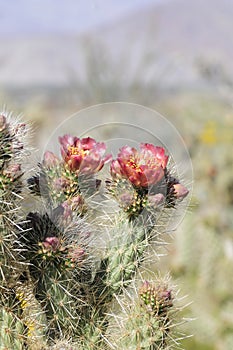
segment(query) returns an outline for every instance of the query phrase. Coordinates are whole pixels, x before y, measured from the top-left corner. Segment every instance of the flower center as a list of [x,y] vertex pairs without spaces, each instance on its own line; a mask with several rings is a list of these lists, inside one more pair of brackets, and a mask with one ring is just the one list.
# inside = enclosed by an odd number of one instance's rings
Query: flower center
[[72,146],[68,146],[68,150],[71,156],[72,155],[78,155],[82,157],[86,156],[89,152],[89,150],[80,149],[80,148]]
[[140,165],[136,163],[134,159],[131,158],[127,163],[127,165],[134,169],[137,173],[142,173],[142,170],[140,166],[138,166]]

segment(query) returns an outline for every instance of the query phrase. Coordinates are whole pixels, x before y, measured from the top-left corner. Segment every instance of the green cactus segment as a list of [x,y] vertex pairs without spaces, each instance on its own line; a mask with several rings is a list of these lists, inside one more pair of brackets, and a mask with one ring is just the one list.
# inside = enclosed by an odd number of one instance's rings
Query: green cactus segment
[[105,328],[101,326],[102,325],[97,326],[94,320],[93,324],[92,322],[87,323],[85,327],[83,328],[82,335],[80,338],[80,342],[79,349],[86,350],[97,350],[104,349],[103,339],[102,334],[103,329]]
[[140,299],[123,311],[125,315],[124,318],[122,332],[116,342],[117,349],[121,349],[134,350],[138,349],[143,350],[155,350],[168,348],[170,346],[171,334],[170,328],[171,328],[171,319],[173,308],[173,297],[170,289],[164,281],[157,280],[157,282],[153,283],[146,281],[144,282],[139,291]]
[[114,228],[112,232],[113,240],[111,243],[111,247],[108,248],[104,262],[105,266],[105,272],[103,275],[103,280],[108,291],[108,293],[118,293],[131,282],[132,278],[135,273],[141,262],[143,257],[143,253],[148,245],[148,238],[146,230],[144,227],[134,226],[134,224],[123,221],[117,224]]
[[16,231],[16,227],[13,221],[14,219],[10,217],[8,223],[4,213],[1,217],[1,211],[0,214],[0,281],[1,285],[7,287],[7,285],[12,285],[12,283],[15,283],[16,271],[20,269],[20,265],[15,263],[16,261],[17,252],[14,248],[14,242],[18,239],[14,233],[14,228]]
[[[77,333],[77,329],[79,318],[77,310],[80,306],[80,298],[76,298],[79,288],[79,280],[86,264],[87,255],[84,244],[75,225],[75,230],[72,225],[66,229],[64,227],[65,223],[62,220],[63,211],[55,210],[56,214],[50,217],[46,214],[42,215],[38,213],[30,213],[27,217],[27,229],[22,241],[25,251],[25,258],[31,263],[29,267],[30,274],[35,282],[35,292],[38,299],[42,304],[48,320],[48,333],[51,340],[60,335],[70,337]],[[71,237],[74,238],[71,245]]]
[[77,309],[78,307],[78,301],[73,294],[73,290],[74,286],[61,274],[57,271],[53,273],[45,274],[43,283],[44,285],[44,293],[40,297],[43,304],[45,304],[46,315],[48,320],[50,332],[50,336],[54,338],[54,336],[65,336],[69,337],[74,335],[79,323],[79,317]]
[[21,179],[23,174],[20,162],[22,161],[24,152],[25,152],[22,141],[26,133],[26,128],[25,124],[18,124],[11,122],[8,123],[6,117],[0,114],[0,280],[3,286],[13,285],[17,272],[16,272],[20,265],[14,262],[18,260],[20,253],[20,249],[16,249],[17,237],[16,233],[19,228],[19,209],[20,211],[19,202],[22,199],[21,193],[22,187],[22,181]]
[[25,340],[26,338],[24,325],[16,315],[14,312],[10,310],[10,308],[5,306],[1,306],[0,315],[0,350],[24,350],[25,348]]
[[117,349],[137,350],[156,350],[165,348],[166,330],[160,320],[153,315],[153,313],[149,312],[142,307],[138,307],[137,309],[131,311],[125,324],[124,325],[124,329],[122,329],[122,334],[117,344]]
[[124,247],[116,247],[111,249],[109,253],[109,264],[107,265],[106,286],[110,288],[113,292],[117,293],[123,288],[127,286],[131,281],[134,274],[139,265],[142,252],[146,246],[145,242],[143,241],[134,242]]
[[32,284],[28,282],[24,284],[18,282],[15,288],[16,297],[19,301],[21,309],[22,309],[21,320],[25,327],[26,327],[27,341],[28,348],[32,350],[37,349],[38,343],[42,347],[45,343],[45,336],[47,328],[45,313],[43,311],[33,292],[34,292],[34,288]]
[[93,305],[96,309],[95,318],[91,317],[87,322],[92,324],[95,330],[94,334],[97,338],[95,343],[102,342],[103,344],[103,336],[107,330],[109,322],[109,317],[106,316],[109,306],[113,300],[114,294],[121,294],[124,288],[130,284],[142,260],[143,254],[148,244],[146,232],[144,228],[140,226],[136,227],[132,224],[124,220],[119,222],[118,222],[112,231],[113,236],[113,240],[111,243],[111,247],[108,248],[105,259],[103,259],[99,270],[95,277],[92,288],[93,296]]
[[53,167],[46,168],[46,167],[40,164],[40,172],[37,178],[37,182],[39,182],[39,188],[35,192],[35,182],[36,178],[34,178],[34,185],[33,183],[33,179],[29,180],[30,189],[36,193],[41,195],[46,198],[50,201],[52,201],[58,205],[59,204],[73,197],[80,195],[80,192],[78,184],[78,177],[74,174],[60,162]]
[[12,157],[12,153],[11,146],[12,136],[9,129],[9,124],[8,124],[5,116],[4,115],[0,115],[0,156],[1,160],[0,167],[1,165],[1,168],[5,161],[7,161]]

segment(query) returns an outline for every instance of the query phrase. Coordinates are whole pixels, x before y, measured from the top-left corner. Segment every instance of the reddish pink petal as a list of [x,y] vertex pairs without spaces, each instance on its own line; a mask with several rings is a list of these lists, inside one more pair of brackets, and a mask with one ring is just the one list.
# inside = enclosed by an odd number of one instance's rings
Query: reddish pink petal
[[110,172],[113,177],[117,177],[122,175],[122,170],[120,164],[118,160],[113,160],[111,163],[110,168]]
[[87,156],[83,158],[81,163],[80,165],[80,169],[79,169],[81,173],[87,173],[89,174],[94,173],[98,171],[98,168],[101,162],[101,160],[98,154],[92,154],[91,156]]
[[154,185],[159,182],[163,178],[164,174],[164,172],[162,168],[160,167],[152,169],[147,168],[144,172],[146,177],[148,181],[148,185]]
[[120,150],[118,154],[118,158],[128,158],[133,157],[136,153],[137,155],[137,151],[136,149],[129,146],[123,146]]
[[71,156],[66,158],[66,161],[72,170],[77,170],[79,169],[83,159],[84,158],[80,155],[73,155]]
[[97,143],[93,138],[88,137],[86,138],[81,139],[81,145],[82,149],[87,150],[89,150],[95,148],[95,147]]
[[152,145],[154,144],[143,143],[139,145],[145,157],[146,154],[146,157],[151,156],[153,156],[152,157],[157,165],[161,165],[164,169],[166,167],[168,160],[169,156],[166,155],[165,152],[164,148],[157,146]]
[[82,147],[81,140],[79,138],[75,137],[74,137],[74,143],[70,146],[72,146],[80,150],[82,149]]
[[64,149],[66,149],[69,147],[67,146],[74,145],[75,141],[75,137],[72,136],[67,134],[67,135],[62,136],[64,137],[59,137],[59,141],[61,145]]
[[107,154],[103,159],[103,162],[106,163],[112,160],[112,155],[111,154]]
[[101,157],[105,155],[104,154],[106,151],[106,147],[105,143],[102,143],[100,142],[96,144],[96,148],[95,149],[99,154]]

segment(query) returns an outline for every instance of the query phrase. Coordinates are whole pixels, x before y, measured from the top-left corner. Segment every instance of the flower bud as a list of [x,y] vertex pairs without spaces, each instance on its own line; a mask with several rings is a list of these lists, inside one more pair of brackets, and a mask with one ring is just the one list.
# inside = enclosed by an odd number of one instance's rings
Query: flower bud
[[188,189],[184,186],[182,184],[178,183],[179,184],[174,184],[173,187],[174,191],[174,195],[177,199],[181,199],[185,198],[188,194],[189,193]]
[[131,205],[134,199],[134,193],[133,195],[132,191],[127,191],[119,195],[119,199],[120,205],[125,206],[123,207],[127,207]]
[[54,167],[59,164],[59,160],[57,156],[53,155],[55,154],[49,151],[46,151],[43,158],[43,165],[47,167],[47,168],[51,168]]
[[156,207],[161,204],[164,203],[165,199],[164,195],[161,193],[160,193],[153,195],[149,195],[148,198],[148,202],[149,206],[154,207]]
[[50,251],[53,251],[54,252],[58,250],[60,244],[60,240],[56,237],[55,236],[51,237],[46,237],[45,241],[43,242],[42,243],[44,247],[45,248]]
[[165,284],[161,284],[155,285],[147,281],[145,281],[141,287],[139,292],[141,299],[144,303],[144,304],[148,306],[150,311],[153,311],[156,315],[160,315],[165,313],[169,310],[167,309],[173,306],[171,289],[170,291]]
[[72,210],[73,210],[77,209],[80,205],[84,204],[84,201],[81,195],[77,195],[79,196],[76,196],[72,198],[71,199],[71,204]]

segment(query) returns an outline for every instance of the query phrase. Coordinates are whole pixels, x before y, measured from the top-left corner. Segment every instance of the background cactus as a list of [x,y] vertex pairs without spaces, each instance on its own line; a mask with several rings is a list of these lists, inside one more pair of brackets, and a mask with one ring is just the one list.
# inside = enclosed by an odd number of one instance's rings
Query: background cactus
[[21,163],[23,160],[26,152],[25,148],[26,144],[25,137],[28,131],[27,125],[12,120],[11,116],[6,117],[3,113],[0,117],[0,190],[1,195],[0,202],[0,232],[1,236],[0,243],[0,280],[1,300],[0,298],[1,310],[0,322],[1,332],[1,349],[23,349],[27,339],[31,337],[30,330],[30,321],[22,316],[23,310],[28,308],[26,299],[28,299],[22,290],[18,290],[21,277],[27,269],[21,255],[22,251],[19,242],[19,234],[23,233],[20,206],[20,202],[23,200],[22,195],[22,188],[23,190]]
[[[61,158],[47,150],[37,172],[27,180],[32,200],[35,195],[42,203],[39,211],[25,213],[21,195],[27,189],[22,181],[21,158],[25,153],[26,144],[22,138],[29,132],[25,124],[13,124],[12,120],[1,115],[0,141],[1,169],[1,257],[1,315],[0,324],[2,332],[0,336],[2,349],[70,349],[145,349],[152,350],[170,347],[171,331],[174,326],[172,314],[175,309],[175,294],[168,283],[159,278],[153,281],[141,281],[141,286],[136,287],[135,282],[142,270],[144,260],[152,244],[161,240],[165,229],[164,223],[174,211],[181,200],[188,194],[188,190],[169,171],[168,156],[163,148],[148,144],[140,144],[140,150],[126,146],[121,149],[116,159],[111,161],[111,155],[105,155],[106,147],[104,143],[98,142],[89,137],[81,139],[68,135],[60,137],[61,151]],[[113,321],[120,317],[122,310],[117,309],[112,313],[114,303],[121,300],[131,285],[135,285],[136,296],[128,302],[125,320],[111,332]],[[111,164],[106,184],[98,179],[98,174],[109,160]],[[94,204],[98,202],[102,203],[97,210]],[[122,334],[117,340],[113,334]],[[110,206],[115,208],[112,212],[107,210]]]

